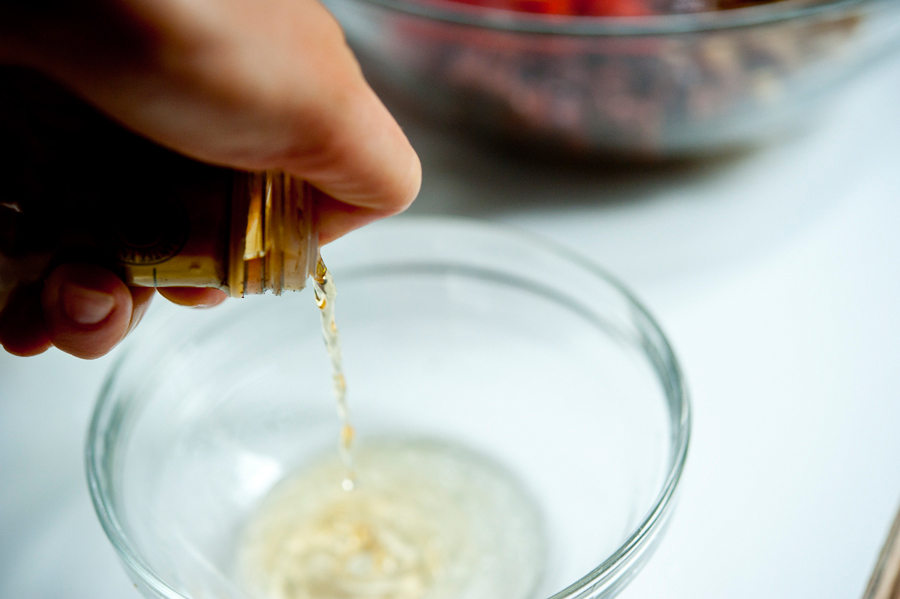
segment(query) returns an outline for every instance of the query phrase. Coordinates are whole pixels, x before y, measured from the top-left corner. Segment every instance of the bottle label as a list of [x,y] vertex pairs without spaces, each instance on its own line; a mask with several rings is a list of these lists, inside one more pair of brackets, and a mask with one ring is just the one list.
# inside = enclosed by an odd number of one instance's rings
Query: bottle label
[[143,198],[120,203],[115,216],[111,245],[118,262],[128,265],[149,265],[160,264],[179,254],[187,242],[190,232],[190,222],[188,214],[182,202],[174,195],[156,195],[151,198]]

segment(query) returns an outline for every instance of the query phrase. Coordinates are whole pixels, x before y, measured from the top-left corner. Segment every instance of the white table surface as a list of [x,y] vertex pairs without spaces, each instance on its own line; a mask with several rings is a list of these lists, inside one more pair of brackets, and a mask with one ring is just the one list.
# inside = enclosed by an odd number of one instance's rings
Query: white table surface
[[[407,124],[425,166],[425,186],[412,213],[464,215],[509,223],[541,233],[593,258],[631,286],[663,324],[680,358],[691,389],[695,429],[675,517],[656,556],[621,596],[626,599],[859,598],[900,499],[900,103],[900,56],[856,82],[822,126],[811,134],[754,154],[712,165],[644,171],[590,173],[544,168],[488,154]],[[0,599],[137,598],[93,514],[83,475],[82,445],[91,406],[111,357],[86,364],[54,351],[27,360],[0,354]]]

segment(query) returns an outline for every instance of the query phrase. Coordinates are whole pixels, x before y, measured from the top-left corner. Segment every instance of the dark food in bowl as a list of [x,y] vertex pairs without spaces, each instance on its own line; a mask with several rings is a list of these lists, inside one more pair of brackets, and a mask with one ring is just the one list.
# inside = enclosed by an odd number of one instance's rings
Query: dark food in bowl
[[754,112],[778,108],[793,75],[838,51],[857,25],[854,17],[814,25],[787,23],[764,29],[695,34],[689,37],[589,38],[562,40],[493,32],[457,30],[451,35],[428,24],[405,29],[401,35],[409,40],[416,39],[420,50],[414,68],[432,78],[435,93],[455,94],[461,103],[455,109],[460,118],[481,128],[505,127],[505,134],[521,141],[536,140],[564,145],[573,150],[612,145],[637,154],[656,154],[683,144],[689,150],[754,116]]
[[[731,10],[685,14],[697,2],[709,2],[722,9],[746,5],[746,0],[556,0],[326,0],[342,22],[368,76],[380,93],[454,129],[470,128],[535,149],[656,159],[702,155],[759,144],[807,122],[836,87],[897,39],[899,1],[879,0],[780,1]],[[619,10],[682,10],[682,14],[623,17],[571,16],[545,13],[591,4]],[[543,15],[502,9],[497,3],[526,7]]]

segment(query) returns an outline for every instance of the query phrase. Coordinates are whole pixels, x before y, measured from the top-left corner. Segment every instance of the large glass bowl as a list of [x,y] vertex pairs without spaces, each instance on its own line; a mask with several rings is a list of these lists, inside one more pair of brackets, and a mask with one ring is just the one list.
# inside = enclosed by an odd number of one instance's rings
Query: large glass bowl
[[342,24],[371,82],[381,94],[428,119],[453,129],[474,130],[531,150],[640,159],[695,157],[762,144],[808,124],[845,81],[897,45],[900,35],[900,4],[894,0],[793,0],[728,11],[645,17],[569,17],[525,14],[473,6],[445,0],[325,0]]
[[[652,317],[622,286],[582,259],[531,237],[492,226],[452,220],[402,219],[373,225],[323,249],[338,286],[337,317],[342,336],[352,418],[363,446],[368,438],[403,436],[448,440],[481,455],[510,473],[532,497],[544,524],[546,544],[541,581],[530,596],[539,599],[612,597],[634,576],[651,553],[670,514],[689,443],[689,404],[682,377],[670,346]],[[100,521],[136,586],[149,598],[226,599],[253,597],[235,574],[236,544],[243,526],[264,497],[286,475],[323,452],[335,452],[339,425],[331,395],[329,363],[321,341],[317,310],[309,289],[299,293],[233,301],[207,312],[171,309],[171,315],[146,322],[130,341],[105,383],[90,426],[86,459],[90,489]]]

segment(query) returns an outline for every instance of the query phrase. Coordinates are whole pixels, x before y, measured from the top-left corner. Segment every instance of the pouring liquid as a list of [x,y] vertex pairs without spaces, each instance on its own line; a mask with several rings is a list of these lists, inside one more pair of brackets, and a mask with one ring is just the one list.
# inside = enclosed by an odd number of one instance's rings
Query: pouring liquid
[[450,443],[418,439],[383,439],[354,448],[354,430],[350,422],[338,329],[334,317],[336,290],[330,274],[319,258],[315,279],[315,298],[321,314],[323,336],[332,367],[333,392],[341,425],[338,455],[325,455],[290,475],[269,492],[247,522],[239,548],[238,566],[252,597],[262,599],[508,599],[529,599],[541,578],[545,544],[542,517],[525,489],[508,473],[488,459]]
[[351,491],[355,486],[355,475],[352,450],[352,445],[355,433],[350,420],[350,415],[346,397],[346,380],[344,374],[340,338],[335,319],[336,288],[330,273],[321,258],[317,258],[316,273],[314,277],[314,297],[320,311],[323,338],[332,368],[332,387],[338,414],[341,424],[341,430],[339,440],[339,454],[344,465],[345,473],[341,485],[345,491]]

